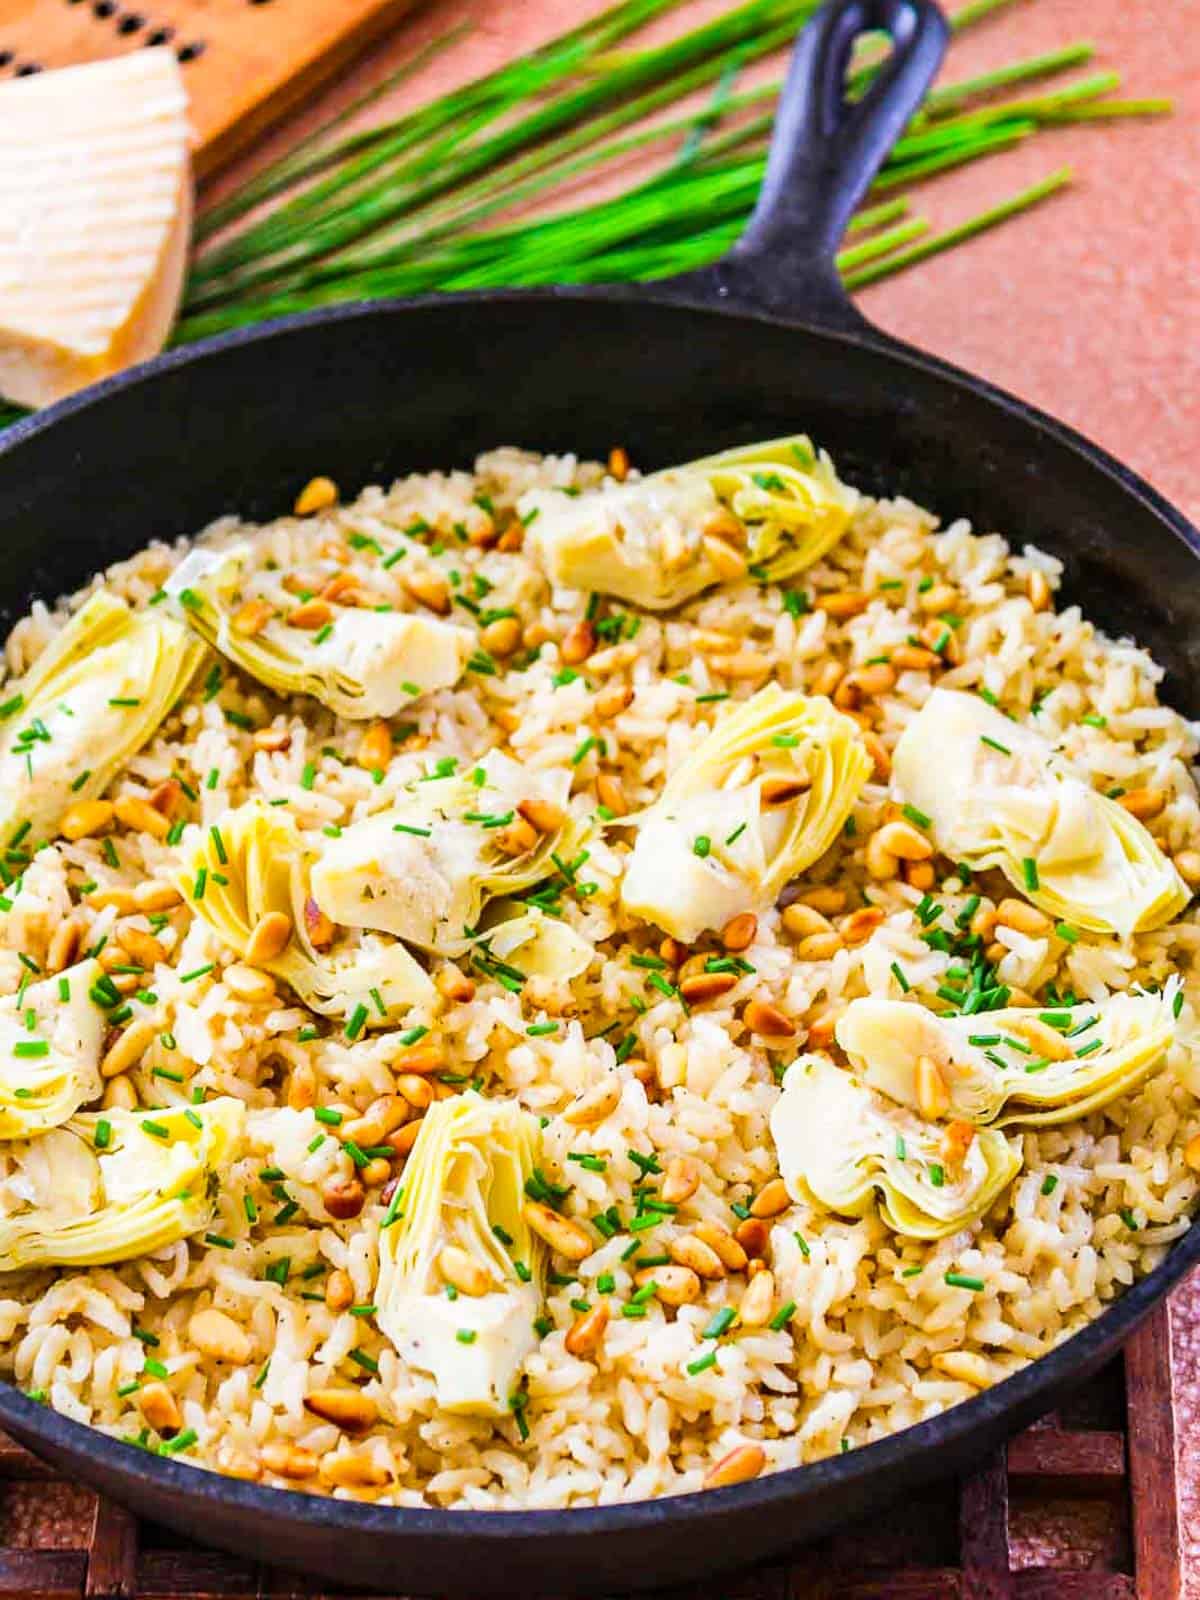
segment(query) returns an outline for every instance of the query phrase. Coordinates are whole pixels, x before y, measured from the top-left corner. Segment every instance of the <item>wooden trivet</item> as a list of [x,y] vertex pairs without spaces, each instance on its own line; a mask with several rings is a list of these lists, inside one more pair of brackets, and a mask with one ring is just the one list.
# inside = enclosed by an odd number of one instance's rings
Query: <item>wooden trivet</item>
[[[683,1591],[661,1592],[657,1600],[1177,1600],[1181,1582],[1168,1324],[1166,1309],[1158,1311],[1129,1344],[1123,1357],[969,1478],[908,1495],[896,1507],[780,1563]],[[271,1600],[341,1591],[195,1546],[60,1478],[9,1440],[0,1443],[0,1597],[27,1600]]]
[[196,168],[202,176],[221,164],[391,26],[416,0],[0,0],[0,78],[107,58],[155,44],[170,44],[184,65],[192,122],[197,135]]

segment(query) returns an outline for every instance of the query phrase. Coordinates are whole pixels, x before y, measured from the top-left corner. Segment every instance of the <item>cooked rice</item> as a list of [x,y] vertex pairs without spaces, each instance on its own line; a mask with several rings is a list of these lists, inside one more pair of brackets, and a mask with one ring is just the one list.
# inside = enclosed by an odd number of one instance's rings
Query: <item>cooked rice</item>
[[[633,1289],[628,1233],[598,1244],[570,1283],[551,1284],[545,1312],[554,1324],[527,1365],[527,1425],[440,1413],[429,1376],[408,1367],[365,1315],[328,1309],[322,1288],[332,1268],[350,1274],[356,1307],[372,1303],[381,1191],[351,1223],[310,1221],[322,1179],[351,1165],[337,1140],[302,1108],[225,1178],[211,1232],[236,1241],[230,1250],[194,1238],[127,1266],[10,1275],[0,1307],[3,1370],[61,1412],[117,1437],[150,1441],[131,1386],[149,1353],[165,1366],[194,1444],[179,1459],[284,1485],[261,1461],[269,1441],[371,1459],[381,1483],[332,1491],[383,1503],[488,1509],[609,1503],[699,1489],[713,1464],[742,1442],[758,1442],[775,1470],[859,1446],[941,1412],[1052,1349],[1156,1263],[1187,1228],[1200,1183],[1182,1152],[1200,1130],[1193,965],[1200,929],[1191,913],[1168,928],[1122,941],[1084,934],[1055,958],[1046,940],[1011,934],[1002,980],[1036,992],[1049,982],[1092,1000],[1181,972],[1187,997],[1169,1060],[1134,1093],[1083,1120],[1023,1134],[1024,1170],[985,1220],[933,1245],[895,1236],[872,1212],[852,1221],[798,1203],[769,1224],[777,1305],[796,1302],[789,1324],[703,1338],[713,1314],[745,1292],[743,1276],[707,1282],[698,1301],[673,1310],[651,1299],[645,1318],[614,1316],[594,1358],[571,1357],[563,1340],[602,1274],[612,1274],[614,1312]],[[439,755],[470,761],[499,745],[533,768],[570,764],[589,729],[604,740],[577,759],[574,805],[591,814],[599,772],[619,779],[631,808],[644,805],[725,708],[713,695],[744,697],[767,681],[809,689],[829,661],[861,666],[950,611],[962,662],[937,675],[942,686],[988,689],[1019,717],[1039,703],[1037,723],[1100,788],[1156,786],[1169,797],[1151,829],[1170,854],[1200,844],[1200,811],[1190,770],[1200,729],[1156,701],[1160,670],[1135,643],[1107,639],[1073,607],[1036,611],[1026,594],[1032,571],[1058,582],[1055,559],[937,519],[908,501],[862,501],[849,534],[803,581],[811,597],[861,590],[871,603],[844,623],[815,608],[792,616],[776,586],[729,585],[665,617],[646,615],[609,676],[564,672],[558,645],[588,597],[548,590],[531,559],[462,541],[494,505],[502,518],[528,486],[596,484],[597,466],[499,449],[465,472],[410,477],[318,515],[251,528],[226,518],[201,535],[216,544],[247,536],[286,569],[333,542],[374,586],[391,581],[363,539],[423,520],[440,533],[428,556],[461,595],[516,610],[536,659],[431,695],[396,720],[398,752],[379,783],[353,759],[363,730],[309,701],[279,702],[228,667],[215,696],[200,681],[111,791],[144,796],[172,774],[187,775],[203,826],[254,794],[281,801],[312,836],[372,813]],[[729,994],[689,1015],[628,962],[630,950],[657,949],[658,933],[621,916],[617,894],[627,835],[600,832],[589,841],[586,895],[564,897],[565,914],[601,954],[582,979],[513,995],[490,980],[436,1018],[451,1070],[546,1117],[544,1171],[572,1188],[566,1212],[586,1220],[614,1204],[627,1215],[641,1174],[627,1152],[697,1160],[703,1182],[687,1213],[725,1223],[777,1171],[767,1121],[780,1092],[775,1070],[803,1049],[808,1029],[856,995],[887,992],[892,962],[902,963],[919,998],[930,999],[950,958],[918,941],[918,889],[867,879],[864,846],[888,799],[887,783],[871,781],[855,810],[856,826],[806,877],[886,912],[869,939],[823,960],[799,961],[775,910],[759,917],[747,973]],[[132,1076],[141,1106],[181,1103],[198,1087],[260,1107],[303,1105],[308,1071],[319,1103],[352,1115],[393,1085],[399,1033],[297,1039],[313,1018],[285,995],[261,1004],[238,999],[221,977],[235,957],[184,907],[157,934],[168,953],[152,976],[165,1032]],[[42,849],[0,925],[0,985],[18,987],[21,951],[41,962],[56,924],[75,906],[89,946],[122,925],[150,931],[146,918],[90,909],[79,883],[128,886],[177,871],[181,848],[125,831],[115,868],[94,838]],[[309,1390],[353,1379],[378,1402],[382,1420],[355,1442],[303,1408]],[[155,544],[96,579],[136,605],[147,602],[185,549]],[[213,1304],[250,1335],[250,1360],[222,1365],[188,1342],[189,1317]],[[242,1196],[264,1164],[283,1168],[302,1210],[288,1222],[248,1226]],[[931,688],[929,672],[908,670],[875,702],[877,735],[889,749]],[[619,1106],[594,1129],[572,1129],[555,1114],[611,1070],[625,1032]],[[55,610],[37,602],[6,643],[10,675],[28,667],[82,596]],[[797,1024],[796,1038],[774,1052],[749,1036],[740,1014],[751,995],[773,1001]],[[967,887],[950,876],[938,894],[952,913],[976,890],[988,906],[1010,892],[996,874]],[[591,710],[595,690],[615,681],[633,685],[632,704],[600,725]],[[288,732],[287,750],[256,751],[247,722]],[[686,1225],[665,1217],[643,1242],[656,1254]],[[984,1280],[982,1292],[946,1284],[947,1270]],[[603,1173],[567,1160],[569,1151],[605,1158]],[[264,1275],[282,1256],[291,1261],[284,1288]],[[529,1037],[529,1024],[561,1017],[557,1034]],[[377,1373],[346,1363],[355,1348],[377,1364]]]

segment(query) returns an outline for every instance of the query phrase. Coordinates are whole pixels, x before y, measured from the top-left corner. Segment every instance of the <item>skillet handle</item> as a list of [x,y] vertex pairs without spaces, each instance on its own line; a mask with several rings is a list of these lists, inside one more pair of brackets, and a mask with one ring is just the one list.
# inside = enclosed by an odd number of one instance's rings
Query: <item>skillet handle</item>
[[[669,296],[711,303],[714,299],[735,309],[768,312],[783,318],[859,331],[866,325],[841,286],[834,258],[846,226],[898,137],[919,105],[940,64],[949,35],[948,24],[933,0],[828,0],[798,37],[781,97],[762,190],[743,236],[726,256],[713,265],[666,281]],[[844,79],[853,44],[862,33],[879,29],[891,35],[893,50],[863,98],[852,103],[844,97]]]

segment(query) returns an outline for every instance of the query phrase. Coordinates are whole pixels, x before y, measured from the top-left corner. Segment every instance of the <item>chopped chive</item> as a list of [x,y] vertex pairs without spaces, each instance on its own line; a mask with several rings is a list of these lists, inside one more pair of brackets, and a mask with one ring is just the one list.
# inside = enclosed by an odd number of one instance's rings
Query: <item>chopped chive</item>
[[734,1309],[728,1306],[720,1309],[715,1313],[702,1331],[701,1338],[706,1339],[718,1339],[726,1332],[735,1320],[736,1314]]
[[811,1250],[806,1240],[802,1234],[795,1231],[793,1237],[805,1260],[811,1259]]
[[944,1186],[944,1169],[939,1163],[933,1162],[929,1162],[929,1173],[930,1181],[933,1187],[940,1188]]
[[356,1040],[362,1031],[368,1016],[368,1008],[359,1001],[345,1027],[345,1037],[351,1041]]
[[911,985],[897,962],[893,961],[890,969],[892,974],[896,979],[903,993],[909,993],[911,990]]
[[1006,756],[1011,756],[1012,752],[1010,748],[991,737],[986,735],[980,735],[981,743],[993,749]]
[[99,1118],[94,1131],[93,1140],[95,1148],[104,1149],[108,1147],[111,1141],[112,1133],[112,1125],[106,1118]]
[[1103,1041],[1099,1039],[1094,1039],[1084,1046],[1075,1052],[1076,1059],[1081,1059],[1086,1057],[1103,1047]]
[[796,1310],[796,1301],[788,1300],[775,1314],[770,1320],[769,1327],[776,1332],[782,1331]]
[[688,1364],[686,1368],[687,1373],[693,1377],[716,1365],[717,1355],[715,1349],[710,1351]]
[[947,1271],[944,1275],[944,1280],[948,1286],[958,1287],[975,1292],[983,1292],[986,1287],[985,1281],[981,1278],[954,1271]]
[[902,815],[918,827],[927,830],[932,826],[932,819],[926,814],[910,803],[905,803],[902,807]]
[[1053,1193],[1059,1181],[1057,1175],[1053,1174],[1047,1174],[1042,1183],[1040,1192],[1044,1196],[1048,1196]]
[[1025,885],[1029,892],[1036,892],[1039,887],[1039,877],[1036,862],[1031,856],[1022,859],[1022,872]]
[[697,857],[704,858],[710,854],[711,848],[711,839],[706,835],[698,835],[693,842],[693,852]]

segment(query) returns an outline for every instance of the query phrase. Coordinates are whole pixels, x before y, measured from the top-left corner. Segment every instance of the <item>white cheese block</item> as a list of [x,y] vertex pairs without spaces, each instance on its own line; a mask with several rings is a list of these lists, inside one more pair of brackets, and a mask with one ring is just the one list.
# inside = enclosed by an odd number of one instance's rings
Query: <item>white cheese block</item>
[[0,82],[0,396],[28,406],[44,405],[161,350],[180,300],[189,244],[192,202],[187,98],[178,64],[171,50],[154,47],[105,61]]

